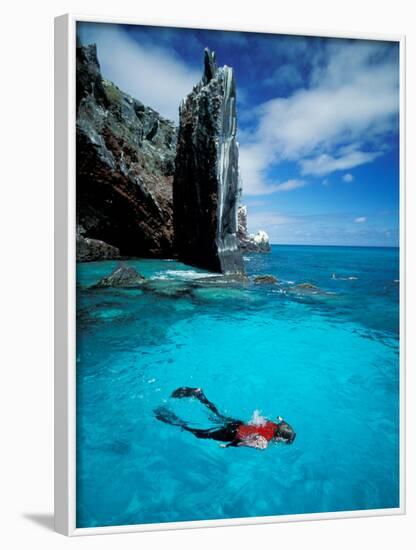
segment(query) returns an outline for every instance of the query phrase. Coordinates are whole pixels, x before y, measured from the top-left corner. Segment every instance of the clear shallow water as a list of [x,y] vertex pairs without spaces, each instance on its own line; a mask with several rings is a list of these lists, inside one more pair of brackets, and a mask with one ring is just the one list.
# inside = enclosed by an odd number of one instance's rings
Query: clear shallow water
[[[243,289],[206,286],[179,298],[139,290],[87,289],[114,268],[115,262],[78,264],[77,367],[77,527],[276,515],[397,507],[399,503],[399,249],[289,246],[274,246],[271,254],[246,256],[247,275],[268,273],[279,277],[279,285],[249,285]],[[195,400],[176,401],[168,397],[175,388],[186,385],[203,388],[207,396],[226,414],[248,420],[256,409],[271,418],[281,415],[295,428],[298,437],[292,446],[276,445],[264,451],[242,448],[221,449],[215,441],[199,440],[180,429],[158,422],[152,412],[161,403],[170,406],[176,413],[202,427],[208,422],[204,410]],[[161,285],[185,287],[203,273],[175,261],[136,260],[127,262]],[[319,286],[326,294],[306,295],[289,289],[305,281]]]

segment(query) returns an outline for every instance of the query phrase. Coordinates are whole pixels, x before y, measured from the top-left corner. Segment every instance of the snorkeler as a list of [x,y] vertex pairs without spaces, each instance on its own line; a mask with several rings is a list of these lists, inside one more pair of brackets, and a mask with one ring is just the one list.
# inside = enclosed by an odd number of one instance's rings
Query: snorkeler
[[175,390],[172,394],[172,398],[196,398],[209,409],[214,416],[214,420],[219,423],[219,427],[207,429],[192,428],[184,421],[179,418],[172,412],[165,407],[159,407],[154,411],[157,419],[171,425],[177,426],[193,434],[198,438],[205,439],[210,439],[222,442],[221,446],[226,447],[246,446],[258,449],[266,449],[270,442],[284,442],[289,445],[294,441],[296,434],[290,425],[284,421],[280,416],[276,423],[262,418],[260,422],[245,423],[242,421],[225,416],[219,412],[215,405],[209,401],[201,389],[197,388],[182,387]]

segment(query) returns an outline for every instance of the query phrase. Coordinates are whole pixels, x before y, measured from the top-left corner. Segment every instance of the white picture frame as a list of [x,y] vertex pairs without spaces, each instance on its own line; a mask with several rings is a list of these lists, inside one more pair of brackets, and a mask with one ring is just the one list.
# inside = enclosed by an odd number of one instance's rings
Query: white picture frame
[[[223,526],[356,517],[405,514],[405,284],[405,52],[405,36],[356,33],[331,33],[314,30],[282,29],[268,25],[261,29],[244,27],[228,28],[222,30],[272,33],[279,34],[397,41],[400,45],[400,506],[396,508],[247,518],[193,521],[166,523],[87,528],[76,528],[76,474],[75,467],[76,435],[75,340],[76,334],[75,313],[76,309],[75,244],[75,66],[76,22],[91,22],[186,27],[180,21],[142,20],[67,14],[55,18],[55,409],[55,528],[58,533],[69,536]],[[194,28],[207,28],[196,20]]]

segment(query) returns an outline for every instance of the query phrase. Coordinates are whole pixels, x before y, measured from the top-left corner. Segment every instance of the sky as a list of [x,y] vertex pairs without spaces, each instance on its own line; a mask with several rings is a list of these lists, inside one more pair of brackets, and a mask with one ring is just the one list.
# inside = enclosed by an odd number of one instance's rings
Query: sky
[[204,47],[216,51],[218,64],[233,67],[237,84],[238,139],[240,147],[240,169],[243,186],[242,203],[247,205],[249,231],[266,230],[273,244],[293,244],[367,246],[399,246],[399,46],[396,42],[328,38],[112,24],[78,23],[78,34],[83,44],[95,42],[103,76],[112,81],[123,90],[178,123],[178,105],[202,76]]

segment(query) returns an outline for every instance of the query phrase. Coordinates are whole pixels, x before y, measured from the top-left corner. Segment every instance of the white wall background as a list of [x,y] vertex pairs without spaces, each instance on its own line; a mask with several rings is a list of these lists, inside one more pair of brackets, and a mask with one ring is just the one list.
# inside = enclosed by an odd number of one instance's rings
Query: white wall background
[[[411,2],[407,0],[350,0],[342,2],[331,0],[241,1],[153,0],[146,2],[91,0],[50,0],[41,2],[10,0],[2,5],[0,40],[0,95],[1,184],[0,215],[1,230],[0,307],[2,324],[0,404],[1,416],[0,522],[2,526],[1,546],[7,550],[17,548],[138,548],[222,548],[228,545],[245,549],[263,545],[283,548],[334,549],[355,548],[410,549],[416,530],[415,469],[415,340],[414,336],[415,274],[415,158],[416,36]],[[79,13],[150,18],[156,21],[175,20],[191,24],[237,27],[248,24],[261,28],[340,31],[394,33],[407,35],[408,101],[407,109],[408,139],[407,201],[408,207],[408,360],[407,364],[408,478],[407,516],[300,523],[65,539],[51,530],[53,505],[53,135],[53,17],[69,11]]]

